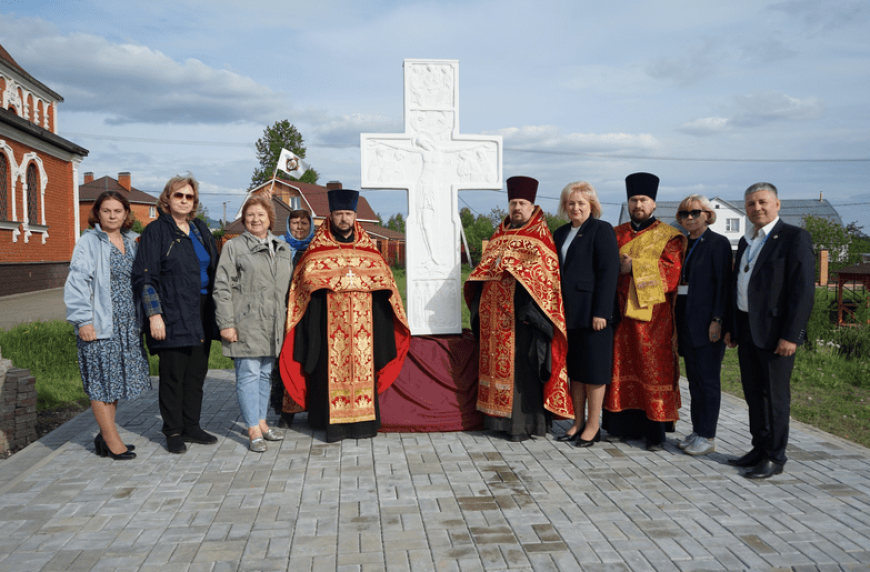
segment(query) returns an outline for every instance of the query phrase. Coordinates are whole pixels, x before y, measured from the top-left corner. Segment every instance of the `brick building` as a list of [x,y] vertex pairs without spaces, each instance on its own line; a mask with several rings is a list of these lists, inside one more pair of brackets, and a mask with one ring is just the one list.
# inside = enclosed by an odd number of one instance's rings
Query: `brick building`
[[117,179],[107,176],[95,180],[93,172],[85,172],[84,177],[84,182],[79,188],[79,231],[88,228],[88,217],[93,204],[101,193],[107,190],[118,191],[127,198],[131,205],[131,210],[134,216],[144,227],[157,218],[159,213],[157,208],[158,198],[135,188],[131,184],[131,175],[128,171],[119,173]]
[[78,167],[89,151],[57,135],[57,109],[62,97],[34,78],[16,63],[5,49],[0,45],[0,276],[0,296],[64,286],[74,245],[79,234],[78,185]]
[[[287,230],[287,217],[292,210],[303,209],[309,212],[315,225],[319,227],[329,214],[329,209],[327,191],[342,188],[342,183],[335,181],[329,182],[326,187],[314,184],[275,178],[274,183],[270,180],[250,190],[241,205],[252,195],[272,192],[272,201],[276,214],[276,223],[272,233],[282,236]],[[360,195],[357,210],[357,219],[374,241],[387,262],[392,265],[404,265],[405,255],[405,234],[378,225],[378,217],[364,197]],[[240,207],[235,220],[226,227],[223,242],[241,234],[244,230]]]

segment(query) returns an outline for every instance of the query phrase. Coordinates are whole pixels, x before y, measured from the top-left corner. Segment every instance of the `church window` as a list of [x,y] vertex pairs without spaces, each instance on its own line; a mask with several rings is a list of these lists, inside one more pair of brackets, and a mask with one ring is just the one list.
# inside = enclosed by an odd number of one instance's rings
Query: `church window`
[[0,154],[0,220],[9,220],[8,215],[8,199],[9,177],[9,164],[5,155]]
[[28,221],[32,224],[38,224],[38,205],[39,183],[35,165],[31,163],[27,169],[27,183],[28,193],[27,203]]

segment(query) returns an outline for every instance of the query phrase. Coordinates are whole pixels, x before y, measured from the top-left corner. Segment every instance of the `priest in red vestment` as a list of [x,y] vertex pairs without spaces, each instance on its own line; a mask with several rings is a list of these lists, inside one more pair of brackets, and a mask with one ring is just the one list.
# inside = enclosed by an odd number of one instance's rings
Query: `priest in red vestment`
[[471,311],[472,327],[479,340],[479,380],[477,408],[486,415],[484,422],[486,428],[506,433],[512,441],[525,441],[532,435],[545,436],[551,426],[553,413],[562,417],[573,417],[572,403],[569,396],[566,363],[567,341],[556,248],[541,209],[534,204],[538,182],[530,177],[512,177],[507,180],[509,215],[494,233],[480,263],[471,274],[464,287],[464,296]]
[[390,269],[369,236],[356,220],[356,209],[359,192],[347,189],[329,190],[330,215],[317,229],[306,252],[299,261],[290,286],[286,335],[280,358],[281,375],[289,396],[308,412],[309,423],[313,429],[325,431],[325,441],[334,442],[349,438],[370,438],[376,436],[380,425],[378,394],[384,391],[398,376],[410,344],[410,333],[401,299]]
[[665,431],[673,431],[673,423],[679,419],[678,411],[681,405],[679,386],[679,368],[674,317],[674,304],[680,277],[682,255],[686,239],[678,230],[654,217],[659,178],[649,173],[636,173],[626,177],[626,183],[630,221],[615,228],[620,254],[620,275],[618,285],[618,306],[623,318],[615,329],[612,382],[608,387],[604,403],[603,426],[610,436],[623,439],[644,437],[648,450],[661,450],[665,441]]

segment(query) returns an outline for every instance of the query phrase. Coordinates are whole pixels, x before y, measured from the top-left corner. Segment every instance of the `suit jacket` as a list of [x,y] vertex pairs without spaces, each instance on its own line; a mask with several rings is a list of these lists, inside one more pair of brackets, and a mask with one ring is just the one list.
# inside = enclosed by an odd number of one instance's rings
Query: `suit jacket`
[[554,231],[554,239],[560,263],[561,285],[567,329],[592,328],[592,317],[601,317],[612,323],[618,320],[618,314],[616,292],[619,273],[619,251],[614,231],[609,223],[590,217],[581,227],[569,247],[566,259],[562,258],[562,247],[571,228],[570,222]]
[[737,311],[737,276],[742,271],[742,258],[747,246],[746,238],[741,238],[738,248],[732,282],[731,306],[732,312],[728,330],[738,343],[754,343],[757,347],[774,350],[781,338],[799,345],[806,340],[806,329],[814,302],[815,265],[811,237],[806,230],[785,223],[780,219],[774,227],[760,252],[748,284],[748,316],[750,333],[737,331],[734,316]]
[[732,253],[729,239],[707,228],[691,250],[687,250],[684,266],[688,263],[688,293],[686,298],[684,323],[689,332],[689,340],[681,339],[680,342],[692,347],[698,347],[710,342],[709,335],[709,327],[713,317],[721,318],[723,322],[727,317],[731,285]]

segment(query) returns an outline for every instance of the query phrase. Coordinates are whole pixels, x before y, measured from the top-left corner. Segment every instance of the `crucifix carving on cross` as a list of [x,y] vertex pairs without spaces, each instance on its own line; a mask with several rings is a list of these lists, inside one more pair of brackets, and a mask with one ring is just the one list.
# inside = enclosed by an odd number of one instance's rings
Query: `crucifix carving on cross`
[[361,188],[408,189],[408,213],[406,224],[407,315],[412,335],[461,333],[461,266],[458,191],[464,189],[502,189],[502,140],[500,136],[463,135],[459,133],[458,80],[458,60],[421,60],[405,59],[404,64],[404,112],[405,134],[361,134]]

